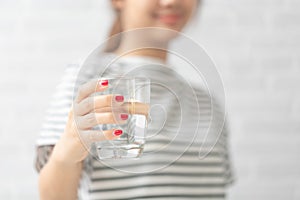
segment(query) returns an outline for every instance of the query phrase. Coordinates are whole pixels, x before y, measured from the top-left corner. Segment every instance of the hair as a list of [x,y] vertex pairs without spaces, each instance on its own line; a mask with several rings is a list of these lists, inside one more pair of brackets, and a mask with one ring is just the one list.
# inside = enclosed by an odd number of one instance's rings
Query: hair
[[[121,38],[120,36],[116,37],[112,37],[115,36],[123,31],[122,27],[120,10],[119,10],[116,8],[114,8],[115,16],[116,14],[115,20],[111,27],[110,31],[108,35],[108,42],[106,46],[105,47],[104,52],[112,52],[118,48],[121,42]],[[199,7],[202,2],[202,0],[198,0],[197,9],[197,11]],[[194,14],[196,15],[198,12]]]
[[108,35],[108,39],[109,39],[107,44],[104,50],[104,52],[112,52],[118,48],[120,44],[121,40],[121,38],[119,37],[112,37],[122,32],[122,26],[121,22],[120,11],[118,9],[114,8],[115,16],[116,14],[115,20],[111,27],[110,31]]

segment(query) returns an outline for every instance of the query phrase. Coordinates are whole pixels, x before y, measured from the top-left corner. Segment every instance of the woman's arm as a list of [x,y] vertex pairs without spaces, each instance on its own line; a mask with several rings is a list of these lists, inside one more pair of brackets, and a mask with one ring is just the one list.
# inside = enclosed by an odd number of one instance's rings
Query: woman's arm
[[57,156],[57,153],[61,147],[61,143],[59,141],[55,147],[54,146],[53,152],[50,157],[48,161],[42,168],[40,171],[39,182],[40,200],[72,200],[77,199],[77,190],[79,182],[81,172],[82,168],[82,162],[76,163],[72,163],[74,164],[64,162],[61,156]]
[[46,163],[40,172],[39,183],[40,199],[45,200],[72,200],[77,199],[77,191],[83,165],[83,160],[88,156],[88,152],[93,142],[108,140],[113,140],[120,137],[120,132],[114,129],[108,130],[93,130],[93,127],[100,124],[117,124],[122,123],[127,119],[118,120],[113,113],[112,102],[118,102],[120,107],[123,102],[123,97],[121,101],[114,95],[105,95],[91,96],[96,92],[101,92],[107,89],[108,85],[108,80],[103,80],[93,79],[79,87],[76,98],[72,103],[72,105],[68,114],[66,126],[57,143],[56,143],[50,156],[44,163]]

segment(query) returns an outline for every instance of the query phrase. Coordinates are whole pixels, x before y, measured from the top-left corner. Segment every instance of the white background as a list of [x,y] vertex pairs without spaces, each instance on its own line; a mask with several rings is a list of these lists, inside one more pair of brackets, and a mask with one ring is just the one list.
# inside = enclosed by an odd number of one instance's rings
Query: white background
[[[190,34],[195,40],[203,45],[214,59],[224,81],[231,132],[231,149],[237,180],[229,191],[229,199],[259,199],[263,200],[300,199],[300,62],[300,0],[204,0],[204,4],[194,30]],[[34,169],[35,141],[51,96],[67,64],[85,56],[104,39],[111,21],[109,11],[102,0],[0,0],[0,89],[1,93],[0,102],[0,199],[38,199],[37,188],[37,175]]]

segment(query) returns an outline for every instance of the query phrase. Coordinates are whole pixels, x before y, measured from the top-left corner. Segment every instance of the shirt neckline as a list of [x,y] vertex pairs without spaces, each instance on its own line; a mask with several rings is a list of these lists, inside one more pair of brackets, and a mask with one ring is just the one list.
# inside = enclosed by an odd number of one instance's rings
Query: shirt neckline
[[112,56],[116,58],[118,58],[118,60],[123,61],[127,61],[133,63],[137,63],[146,62],[159,64],[163,65],[167,65],[167,62],[159,58],[157,58],[149,56],[123,56],[123,57],[114,53],[110,52],[108,53],[107,54]]

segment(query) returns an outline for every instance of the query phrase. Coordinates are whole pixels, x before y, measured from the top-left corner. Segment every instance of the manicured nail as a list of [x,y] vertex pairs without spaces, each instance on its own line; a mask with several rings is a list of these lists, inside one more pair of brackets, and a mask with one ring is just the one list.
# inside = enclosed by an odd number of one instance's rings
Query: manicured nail
[[121,114],[120,116],[122,120],[127,120],[128,118],[128,114]]
[[115,100],[118,102],[123,102],[124,101],[124,97],[122,96],[115,96]]
[[122,134],[124,132],[121,130],[115,130],[114,133],[115,136],[118,136]]
[[102,85],[100,86],[107,86],[108,84],[108,80],[101,80],[100,84]]

